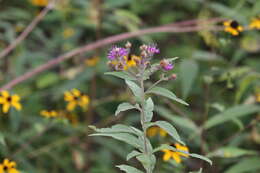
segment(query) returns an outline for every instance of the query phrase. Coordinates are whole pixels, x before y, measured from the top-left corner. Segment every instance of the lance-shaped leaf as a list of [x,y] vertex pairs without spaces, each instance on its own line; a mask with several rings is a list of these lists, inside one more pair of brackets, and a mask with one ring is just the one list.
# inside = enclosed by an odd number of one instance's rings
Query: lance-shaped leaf
[[171,99],[179,103],[186,105],[188,105],[188,103],[187,103],[181,99],[177,97],[174,93],[167,89],[160,87],[153,87],[153,88],[147,91],[146,93],[151,93],[163,96]]
[[249,115],[256,112],[260,110],[260,107],[255,105],[237,105],[225,111],[214,116],[205,122],[204,127],[206,129],[207,129],[211,128],[215,126],[223,123],[234,119],[237,118],[244,116]]
[[151,98],[148,98],[145,103],[144,112],[145,118],[145,122],[151,122],[153,116],[154,104]]
[[141,162],[143,166],[146,170],[148,172],[152,172],[155,166],[156,160],[156,158],[154,154],[148,154],[150,155],[146,154],[142,154],[137,156],[137,160]]
[[135,78],[126,72],[107,72],[103,74],[107,75],[111,75],[122,79],[129,80],[137,80]]
[[133,167],[126,165],[117,165],[119,166],[115,166],[117,167],[122,171],[126,172],[127,173],[143,173],[143,172]]
[[140,139],[139,141],[138,138],[130,134],[126,133],[95,133],[97,134],[92,134],[88,136],[104,136],[111,137],[115,139],[119,140],[131,145],[136,148],[141,149],[139,150],[143,150],[143,144],[140,143]]
[[121,112],[132,109],[136,109],[137,107],[129,103],[125,102],[126,103],[121,103],[117,108],[116,113],[115,111],[115,116],[116,116]]
[[248,158],[244,159],[230,167],[228,167],[230,168],[223,173],[258,173],[260,169],[260,158],[258,157],[250,157],[252,158]]
[[134,157],[135,157],[142,154],[142,153],[139,152],[135,150],[134,150],[128,154],[127,157],[127,161]]
[[141,136],[143,135],[141,131],[140,130],[130,126],[127,126],[122,124],[119,124],[115,125],[110,128],[99,128],[99,129],[94,126],[87,126],[96,132],[101,133],[128,133],[133,134],[137,136]]
[[149,124],[149,128],[150,127],[155,125],[158,126],[164,130],[174,139],[178,142],[184,145],[186,144],[181,140],[179,135],[176,129],[169,123],[165,121],[155,121],[157,122],[153,122]]
[[220,148],[215,151],[208,154],[207,153],[207,157],[220,157],[227,158],[238,157],[246,155],[256,155],[257,153],[256,151],[243,149],[235,147],[231,147],[231,146],[229,147],[224,147]]
[[193,154],[189,154],[189,156],[203,160],[207,162],[211,165],[212,165],[212,161],[206,157],[198,154],[192,153]]
[[184,99],[187,98],[188,95],[192,88],[192,86],[198,73],[198,65],[195,61],[189,60],[184,60],[186,61],[182,61],[180,65],[180,75],[181,83],[182,95]]
[[136,97],[139,98],[142,96],[142,91],[140,87],[134,82],[129,80],[125,80],[126,83]]

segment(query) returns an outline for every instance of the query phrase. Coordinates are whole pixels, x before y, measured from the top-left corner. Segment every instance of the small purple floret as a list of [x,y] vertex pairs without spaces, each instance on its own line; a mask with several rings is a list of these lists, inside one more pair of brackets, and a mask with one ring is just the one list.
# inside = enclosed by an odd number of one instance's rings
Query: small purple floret
[[150,54],[155,54],[160,53],[160,50],[154,45],[149,45],[147,48],[147,52]]
[[174,66],[172,65],[174,64],[168,63],[167,65],[163,66],[163,69],[167,71],[172,70]]
[[115,46],[114,45],[110,51],[109,50],[108,56],[107,54],[108,59],[113,60],[127,55],[128,53],[127,49]]

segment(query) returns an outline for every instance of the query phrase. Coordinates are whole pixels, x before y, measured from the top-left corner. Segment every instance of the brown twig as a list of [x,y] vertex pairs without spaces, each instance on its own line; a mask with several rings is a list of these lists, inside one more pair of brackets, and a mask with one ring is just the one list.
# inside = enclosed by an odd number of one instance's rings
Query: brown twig
[[91,51],[104,46],[123,40],[142,35],[156,33],[177,33],[194,32],[202,30],[223,30],[223,28],[221,27],[206,27],[208,28],[198,26],[188,27],[178,27],[162,26],[158,26],[160,27],[155,27],[141,30],[133,32],[129,32],[113,36],[108,37],[104,39],[96,41],[96,42],[77,48],[71,51],[51,60],[44,64],[39,66],[32,70],[14,79],[0,88],[0,91],[5,89],[9,89],[18,84],[42,72],[49,69],[54,66],[62,62],[75,56],[76,55],[81,54],[85,52]]
[[0,53],[0,59],[6,56],[21,42],[30,34],[37,25],[46,15],[54,6],[54,1],[56,0],[53,0],[39,13],[25,29],[12,43],[1,52]]

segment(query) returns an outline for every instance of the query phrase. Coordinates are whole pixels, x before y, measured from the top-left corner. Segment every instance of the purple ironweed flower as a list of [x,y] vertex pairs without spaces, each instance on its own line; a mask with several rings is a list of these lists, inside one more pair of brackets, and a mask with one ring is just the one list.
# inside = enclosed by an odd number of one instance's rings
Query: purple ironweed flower
[[160,63],[160,65],[164,70],[168,71],[173,69],[174,65],[166,60],[162,60]]
[[147,49],[147,53],[151,55],[155,54],[160,53],[160,50],[155,46],[157,45],[148,45],[146,51]]
[[108,56],[108,59],[112,60],[122,57],[126,56],[128,53],[127,49],[126,48],[116,47],[118,46],[113,46],[111,50],[109,52],[107,58]]

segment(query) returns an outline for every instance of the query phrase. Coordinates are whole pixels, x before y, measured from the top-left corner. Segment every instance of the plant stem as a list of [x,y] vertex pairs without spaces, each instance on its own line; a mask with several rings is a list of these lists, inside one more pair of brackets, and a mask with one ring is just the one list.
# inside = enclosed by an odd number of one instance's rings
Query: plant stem
[[[143,132],[144,144],[144,154],[149,156],[151,154],[149,150],[148,149],[147,140],[146,142],[147,136],[147,131],[146,133],[147,129],[145,123],[145,115],[144,110],[145,112],[145,94],[144,81],[143,76],[145,69],[142,69],[141,72],[140,79],[139,83],[140,81],[141,92],[142,90],[141,97],[141,123]],[[149,167],[146,171],[148,173],[152,173],[152,171]]]

